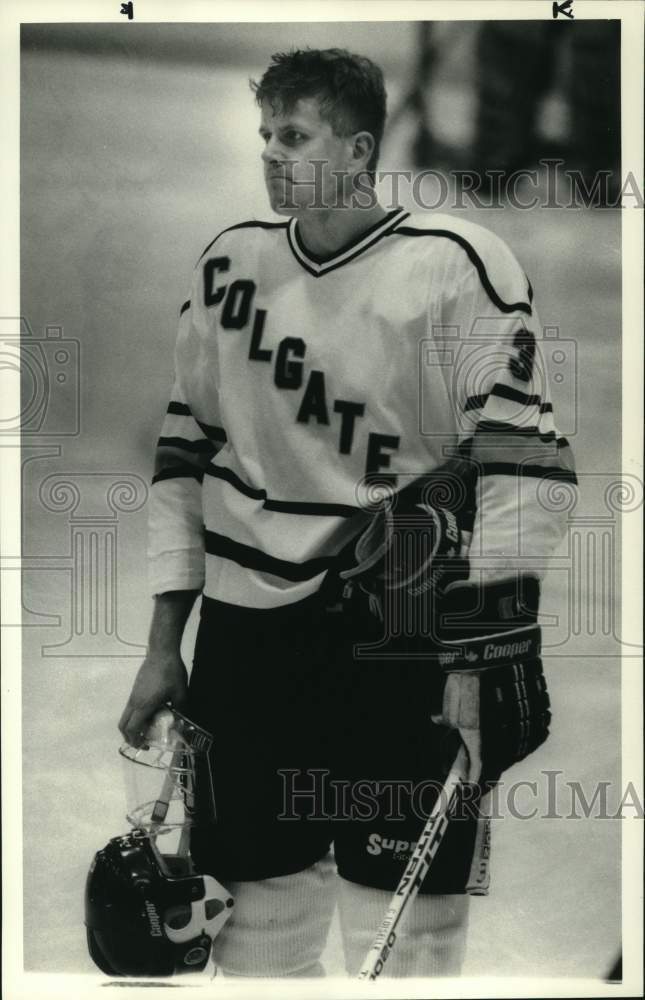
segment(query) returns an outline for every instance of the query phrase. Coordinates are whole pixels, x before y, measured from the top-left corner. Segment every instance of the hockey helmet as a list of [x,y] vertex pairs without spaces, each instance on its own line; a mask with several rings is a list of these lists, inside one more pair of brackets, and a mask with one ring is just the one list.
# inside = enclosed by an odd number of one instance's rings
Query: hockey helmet
[[233,899],[226,889],[211,876],[195,873],[189,856],[163,856],[146,830],[136,829],[126,834],[113,838],[95,856],[87,877],[85,893],[85,920],[89,953],[100,970],[110,976],[167,977],[177,974],[202,972],[208,963],[213,941],[232,912]]

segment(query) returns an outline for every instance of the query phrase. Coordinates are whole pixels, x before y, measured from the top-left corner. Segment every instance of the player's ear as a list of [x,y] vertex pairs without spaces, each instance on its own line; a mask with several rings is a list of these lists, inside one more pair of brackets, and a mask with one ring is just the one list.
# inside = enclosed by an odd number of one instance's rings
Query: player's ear
[[352,166],[356,172],[365,169],[371,157],[375,147],[375,140],[371,133],[367,131],[360,131],[352,135]]

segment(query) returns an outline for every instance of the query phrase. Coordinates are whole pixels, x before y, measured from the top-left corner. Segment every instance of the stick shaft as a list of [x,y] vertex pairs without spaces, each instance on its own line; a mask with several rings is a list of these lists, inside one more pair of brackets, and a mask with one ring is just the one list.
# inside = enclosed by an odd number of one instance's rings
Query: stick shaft
[[461,745],[443,787],[439,794],[393,897],[391,903],[379,928],[357,978],[375,980],[379,975],[395,944],[399,930],[440,846],[448,824],[448,816],[460,785],[465,780],[467,761],[465,748]]

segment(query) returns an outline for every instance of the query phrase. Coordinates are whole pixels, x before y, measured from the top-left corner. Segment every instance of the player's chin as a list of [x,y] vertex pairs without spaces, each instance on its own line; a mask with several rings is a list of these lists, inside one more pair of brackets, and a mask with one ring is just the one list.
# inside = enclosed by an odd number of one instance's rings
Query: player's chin
[[266,179],[265,184],[271,208],[276,214],[283,215],[291,215],[296,206],[293,203],[290,191],[290,187],[283,181],[278,181],[274,179]]
[[292,217],[299,214],[299,210],[298,207],[288,202],[281,201],[276,203],[272,198],[270,201],[272,213],[286,217]]

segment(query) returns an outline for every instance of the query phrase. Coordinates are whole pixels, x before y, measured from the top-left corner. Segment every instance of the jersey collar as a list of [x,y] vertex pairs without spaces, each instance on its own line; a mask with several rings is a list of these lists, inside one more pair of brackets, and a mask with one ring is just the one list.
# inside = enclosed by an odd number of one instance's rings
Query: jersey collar
[[291,218],[287,228],[287,237],[292,253],[301,265],[313,276],[318,277],[347,263],[376,243],[409,215],[407,211],[400,209],[395,209],[389,213],[380,221],[329,257],[320,257],[307,250],[301,240],[298,230],[296,218]]

